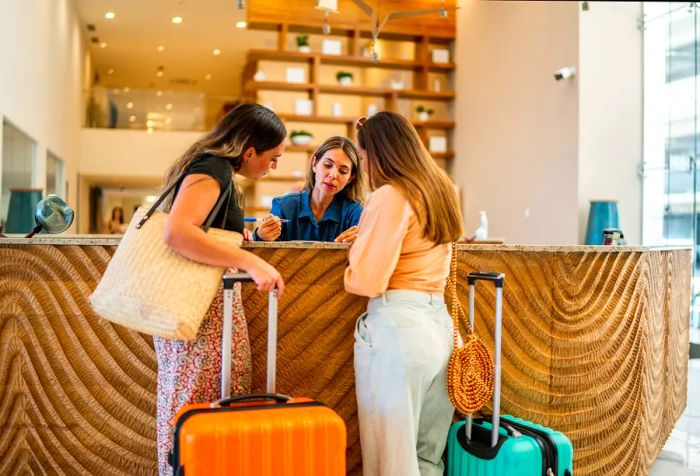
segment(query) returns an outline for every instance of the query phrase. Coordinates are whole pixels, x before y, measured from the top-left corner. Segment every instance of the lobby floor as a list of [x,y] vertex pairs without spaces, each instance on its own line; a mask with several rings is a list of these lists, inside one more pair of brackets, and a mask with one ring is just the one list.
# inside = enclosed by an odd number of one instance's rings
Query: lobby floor
[[689,362],[688,385],[688,401],[686,410],[674,429],[662,451],[650,471],[650,476],[700,476],[700,359],[694,359]]

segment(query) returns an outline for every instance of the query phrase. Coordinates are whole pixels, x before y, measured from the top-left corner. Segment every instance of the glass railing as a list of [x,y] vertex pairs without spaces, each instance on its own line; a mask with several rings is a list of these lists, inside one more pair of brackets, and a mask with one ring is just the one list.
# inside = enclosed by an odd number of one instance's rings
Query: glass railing
[[150,132],[159,131],[204,131],[212,127],[224,114],[238,103],[239,99],[233,96],[215,95],[196,92],[172,90],[95,87],[85,92],[86,112],[85,127],[145,130]]

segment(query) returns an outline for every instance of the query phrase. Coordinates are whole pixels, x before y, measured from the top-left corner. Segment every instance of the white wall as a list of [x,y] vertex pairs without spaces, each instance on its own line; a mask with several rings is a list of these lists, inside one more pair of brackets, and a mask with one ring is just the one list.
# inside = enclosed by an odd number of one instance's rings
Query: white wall
[[621,228],[630,244],[641,244],[641,179],[636,172],[642,160],[643,129],[642,124],[643,76],[642,49],[643,34],[638,28],[637,21],[642,12],[641,2],[590,2],[590,10],[580,13],[579,48],[579,195],[579,241],[584,243],[590,199],[617,199]]
[[497,2],[466,0],[458,11],[456,48],[457,84],[454,175],[462,187],[466,231],[469,236],[478,226],[478,210],[487,210],[490,236],[505,238],[508,243],[574,244],[578,241],[577,216],[578,91],[576,81],[554,81],[552,72],[566,65],[578,65],[578,2]]
[[[637,28],[637,19],[642,10],[639,2],[590,2],[590,11],[581,11],[579,2],[490,2],[466,0],[458,13],[458,30],[456,50],[457,82],[455,149],[455,176],[462,186],[467,235],[478,226],[478,210],[488,210],[491,237],[503,237],[511,243],[576,244],[584,241],[590,199],[615,199],[619,201],[620,224],[630,244],[639,244],[641,225],[641,183],[635,171],[642,155],[642,34]],[[554,81],[553,72],[565,66],[575,66],[577,75],[568,80]]]
[[[37,152],[37,166],[33,186],[45,188],[46,153],[48,149],[65,162],[65,176],[69,182],[67,202],[75,205],[77,194],[77,174],[80,148],[79,135],[82,119],[82,92],[83,66],[86,61],[85,43],[81,31],[81,25],[72,0],[1,0],[0,5],[0,116],[7,119],[38,143]],[[0,167],[2,164],[2,147],[0,147]]]
[[201,137],[202,132],[158,132],[150,133],[140,130],[112,129],[82,129],[81,134],[81,152],[80,173],[85,176],[128,177],[153,177],[162,178],[166,171],[173,161],[184,153],[191,144]]

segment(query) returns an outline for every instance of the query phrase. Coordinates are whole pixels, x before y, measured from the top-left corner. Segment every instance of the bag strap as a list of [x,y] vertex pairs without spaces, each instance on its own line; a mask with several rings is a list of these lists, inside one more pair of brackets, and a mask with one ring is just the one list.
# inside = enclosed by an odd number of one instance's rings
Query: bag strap
[[232,183],[230,180],[227,185],[226,189],[223,194],[221,194],[214,207],[205,221],[204,225],[202,227],[203,231],[207,232],[211,225],[214,219],[218,213],[223,203],[224,197],[226,197],[226,202],[227,204],[221,226],[223,228],[225,225],[232,192]]
[[[225,224],[232,191],[232,180],[228,182],[226,189],[224,191],[219,197],[214,207],[207,217],[202,227],[205,232],[209,229],[213,221],[221,207],[225,197],[227,200],[227,208],[226,208],[223,220],[223,224]],[[161,195],[136,226],[136,229],[140,229],[143,225],[151,216],[166,197],[173,191],[175,187],[186,174],[187,170],[185,170]]]
[[457,294],[457,255],[456,242],[452,242],[451,247],[451,251],[450,274],[447,280],[447,290],[450,303],[450,313],[453,320],[453,339],[454,349],[458,348],[459,325],[460,321],[464,322],[468,334],[472,334],[473,331],[465,314],[464,310],[459,302]]

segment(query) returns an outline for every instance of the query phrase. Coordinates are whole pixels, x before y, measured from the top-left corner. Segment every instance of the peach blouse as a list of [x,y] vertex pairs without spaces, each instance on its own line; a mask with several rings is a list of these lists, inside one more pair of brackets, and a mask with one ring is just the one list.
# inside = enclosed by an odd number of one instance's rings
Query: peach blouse
[[449,270],[451,253],[449,244],[436,245],[422,237],[422,233],[411,205],[398,188],[388,184],[379,188],[372,193],[360,218],[358,234],[349,252],[349,265],[345,271],[344,280],[346,292],[374,298],[389,289],[398,289],[411,290],[434,294],[443,294]]

